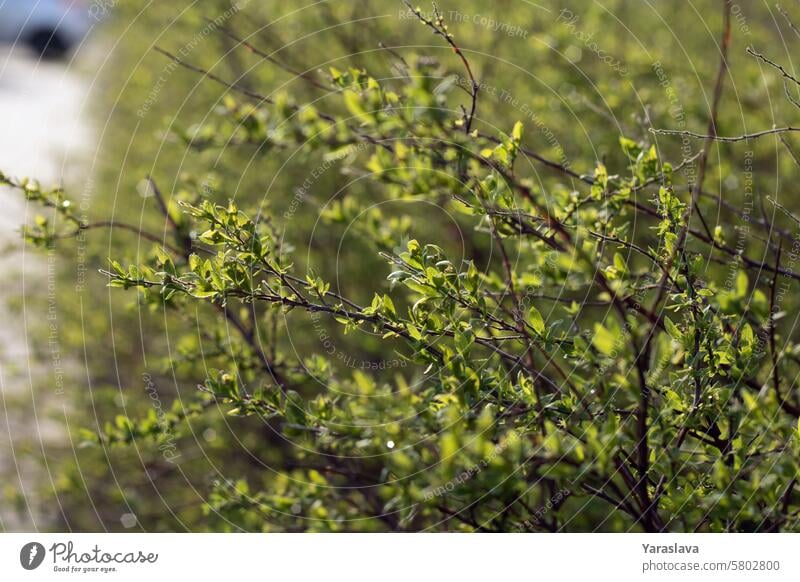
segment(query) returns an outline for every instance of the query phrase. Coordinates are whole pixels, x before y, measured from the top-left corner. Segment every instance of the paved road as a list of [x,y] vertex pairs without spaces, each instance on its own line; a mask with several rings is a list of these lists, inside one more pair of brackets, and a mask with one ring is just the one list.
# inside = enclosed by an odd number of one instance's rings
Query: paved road
[[[17,193],[0,190],[0,268],[4,271],[0,281],[0,440],[0,531],[45,529],[53,508],[42,507],[34,491],[54,477],[31,457],[31,453],[42,455],[47,443],[62,436],[63,430],[57,416],[63,417],[66,400],[56,394],[53,349],[47,345],[33,346],[31,332],[46,319],[49,276],[48,258],[24,248],[19,241],[19,227],[33,211]],[[0,46],[0,170],[10,175],[36,177],[45,184],[66,182],[81,164],[80,159],[89,135],[83,110],[86,89],[78,74],[71,71],[67,63],[40,62],[27,52]],[[26,492],[15,507],[9,502],[8,493],[13,490]],[[26,292],[45,300],[35,304],[25,300]],[[45,354],[44,358],[35,358],[34,353]]]

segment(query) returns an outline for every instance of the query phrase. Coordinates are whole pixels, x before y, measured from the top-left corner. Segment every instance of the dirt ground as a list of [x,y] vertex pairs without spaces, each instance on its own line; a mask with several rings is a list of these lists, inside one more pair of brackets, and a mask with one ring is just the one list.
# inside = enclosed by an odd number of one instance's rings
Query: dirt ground
[[[20,226],[33,211],[18,193],[0,189],[0,261],[4,275],[0,280],[0,531],[28,531],[46,529],[48,520],[58,508],[42,507],[33,493],[35,483],[40,487],[55,479],[48,469],[43,455],[48,441],[65,437],[62,427],[66,404],[58,375],[69,362],[69,355],[61,353],[57,345],[38,335],[35,346],[31,331],[48,318],[47,300],[31,303],[26,297],[54,294],[52,258],[22,246],[19,233]],[[0,45],[0,171],[16,177],[35,177],[45,184],[66,182],[81,164],[90,142],[87,118],[87,87],[69,62],[43,62],[26,51]],[[22,497],[11,495],[14,490],[23,492]],[[53,390],[41,389],[49,384]]]

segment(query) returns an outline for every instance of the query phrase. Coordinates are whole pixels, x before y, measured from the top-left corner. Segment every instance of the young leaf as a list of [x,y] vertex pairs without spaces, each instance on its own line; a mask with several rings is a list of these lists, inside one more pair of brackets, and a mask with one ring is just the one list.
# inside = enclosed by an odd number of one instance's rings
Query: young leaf
[[545,323],[540,312],[536,308],[532,306],[528,313],[528,320],[532,328],[540,335],[544,335],[545,329]]

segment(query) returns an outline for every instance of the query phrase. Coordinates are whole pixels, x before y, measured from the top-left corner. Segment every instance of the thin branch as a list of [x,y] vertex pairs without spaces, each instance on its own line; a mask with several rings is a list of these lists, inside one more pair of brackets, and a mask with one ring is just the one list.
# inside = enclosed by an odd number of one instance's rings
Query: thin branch
[[775,206],[783,212],[791,219],[797,224],[800,225],[800,219],[796,216],[787,208],[772,198],[767,195],[766,199]]
[[[279,68],[307,82],[315,87],[329,92],[332,88],[323,84],[318,81],[307,71],[304,72],[297,70],[277,59],[271,54],[265,52],[246,40],[239,37],[226,26],[218,26],[217,30],[231,39],[243,46],[252,53],[273,64]],[[210,22],[214,22],[207,18],[205,18]]]
[[676,281],[671,277],[668,271],[666,271],[662,260],[655,256],[645,249],[633,243],[608,235],[589,230],[590,235],[601,240],[625,247],[635,251],[649,259],[652,263],[660,269],[663,270],[668,279],[675,287],[680,288]]
[[[519,152],[559,172],[590,185],[594,185],[594,179],[590,176],[578,173],[572,170],[567,166],[544,157],[533,151],[524,147],[520,147]],[[499,144],[503,141],[495,136],[489,135],[479,132],[478,137],[485,139],[493,143]]]
[[777,4],[776,6],[777,10],[781,13],[789,26],[795,33],[800,39],[800,32],[781,5]]
[[433,9],[436,20],[435,22],[423,15],[421,11],[412,7],[408,0],[403,0],[406,5],[417,17],[420,21],[433,30],[435,34],[442,37],[453,50],[462,62],[471,83],[471,105],[469,114],[466,116],[465,127],[465,133],[470,134],[471,128],[477,106],[480,85],[476,80],[469,62],[459,46],[455,42],[452,34],[447,31],[447,27],[435,3],[433,3]]
[[656,129],[649,129],[653,134],[667,135],[685,136],[690,138],[724,142],[735,142],[746,141],[766,136],[800,131],[800,128],[789,126],[776,128],[738,136],[719,136],[715,134],[699,134],[694,132],[682,130]]
[[182,255],[182,250],[165,241],[163,238],[142,229],[137,226],[124,222],[113,220],[107,220],[88,223],[81,223],[75,231],[67,233],[57,234],[52,237],[55,239],[67,239],[76,237],[80,232],[100,228],[105,228],[112,229],[116,228],[134,233],[144,239],[158,244],[176,255]]
[[230,82],[214,74],[207,70],[187,62],[166,50],[155,45],[154,50],[159,53],[165,56],[176,64],[191,71],[198,73],[211,80],[231,90],[235,91],[264,103],[274,104],[273,100],[266,96],[246,88],[234,82]]
[[795,77],[786,71],[783,66],[773,61],[772,61],[762,54],[757,52],[751,47],[747,47],[746,52],[770,66],[776,69],[781,73],[784,78],[793,82],[798,85],[800,85],[800,81]]

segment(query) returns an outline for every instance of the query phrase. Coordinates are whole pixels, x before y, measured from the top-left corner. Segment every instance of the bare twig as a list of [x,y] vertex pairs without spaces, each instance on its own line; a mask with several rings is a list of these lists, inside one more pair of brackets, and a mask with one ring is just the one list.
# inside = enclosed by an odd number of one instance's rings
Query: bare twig
[[691,131],[660,129],[650,129],[653,134],[684,136],[699,139],[723,142],[735,142],[746,141],[766,136],[800,131],[800,128],[789,126],[784,127],[775,128],[737,136],[719,136],[715,134],[699,134]]
[[470,110],[466,117],[465,124],[465,133],[470,133],[477,106],[480,85],[476,80],[469,61],[454,40],[453,35],[449,33],[443,19],[435,3],[433,3],[433,10],[436,21],[429,19],[419,10],[412,7],[408,0],[403,0],[406,5],[417,17],[420,21],[433,30],[434,34],[442,37],[453,50],[462,62],[471,84],[471,103]]
[[760,60],[766,64],[776,69],[781,73],[784,78],[793,82],[798,85],[800,85],[800,81],[795,77],[786,71],[783,66],[769,59],[762,54],[756,51],[751,47],[747,47],[746,52],[751,55]]
[[246,88],[234,82],[230,82],[214,74],[207,70],[187,62],[166,50],[156,46],[154,50],[165,56],[178,65],[191,71],[198,73],[211,80],[231,90],[235,91],[264,103],[274,104],[273,100],[266,96]]
[[279,68],[307,82],[315,87],[329,92],[332,88],[318,81],[307,71],[300,71],[275,58],[274,56],[258,48],[248,41],[238,36],[226,26],[219,26],[218,29],[224,35],[243,46],[252,53],[273,64]]

